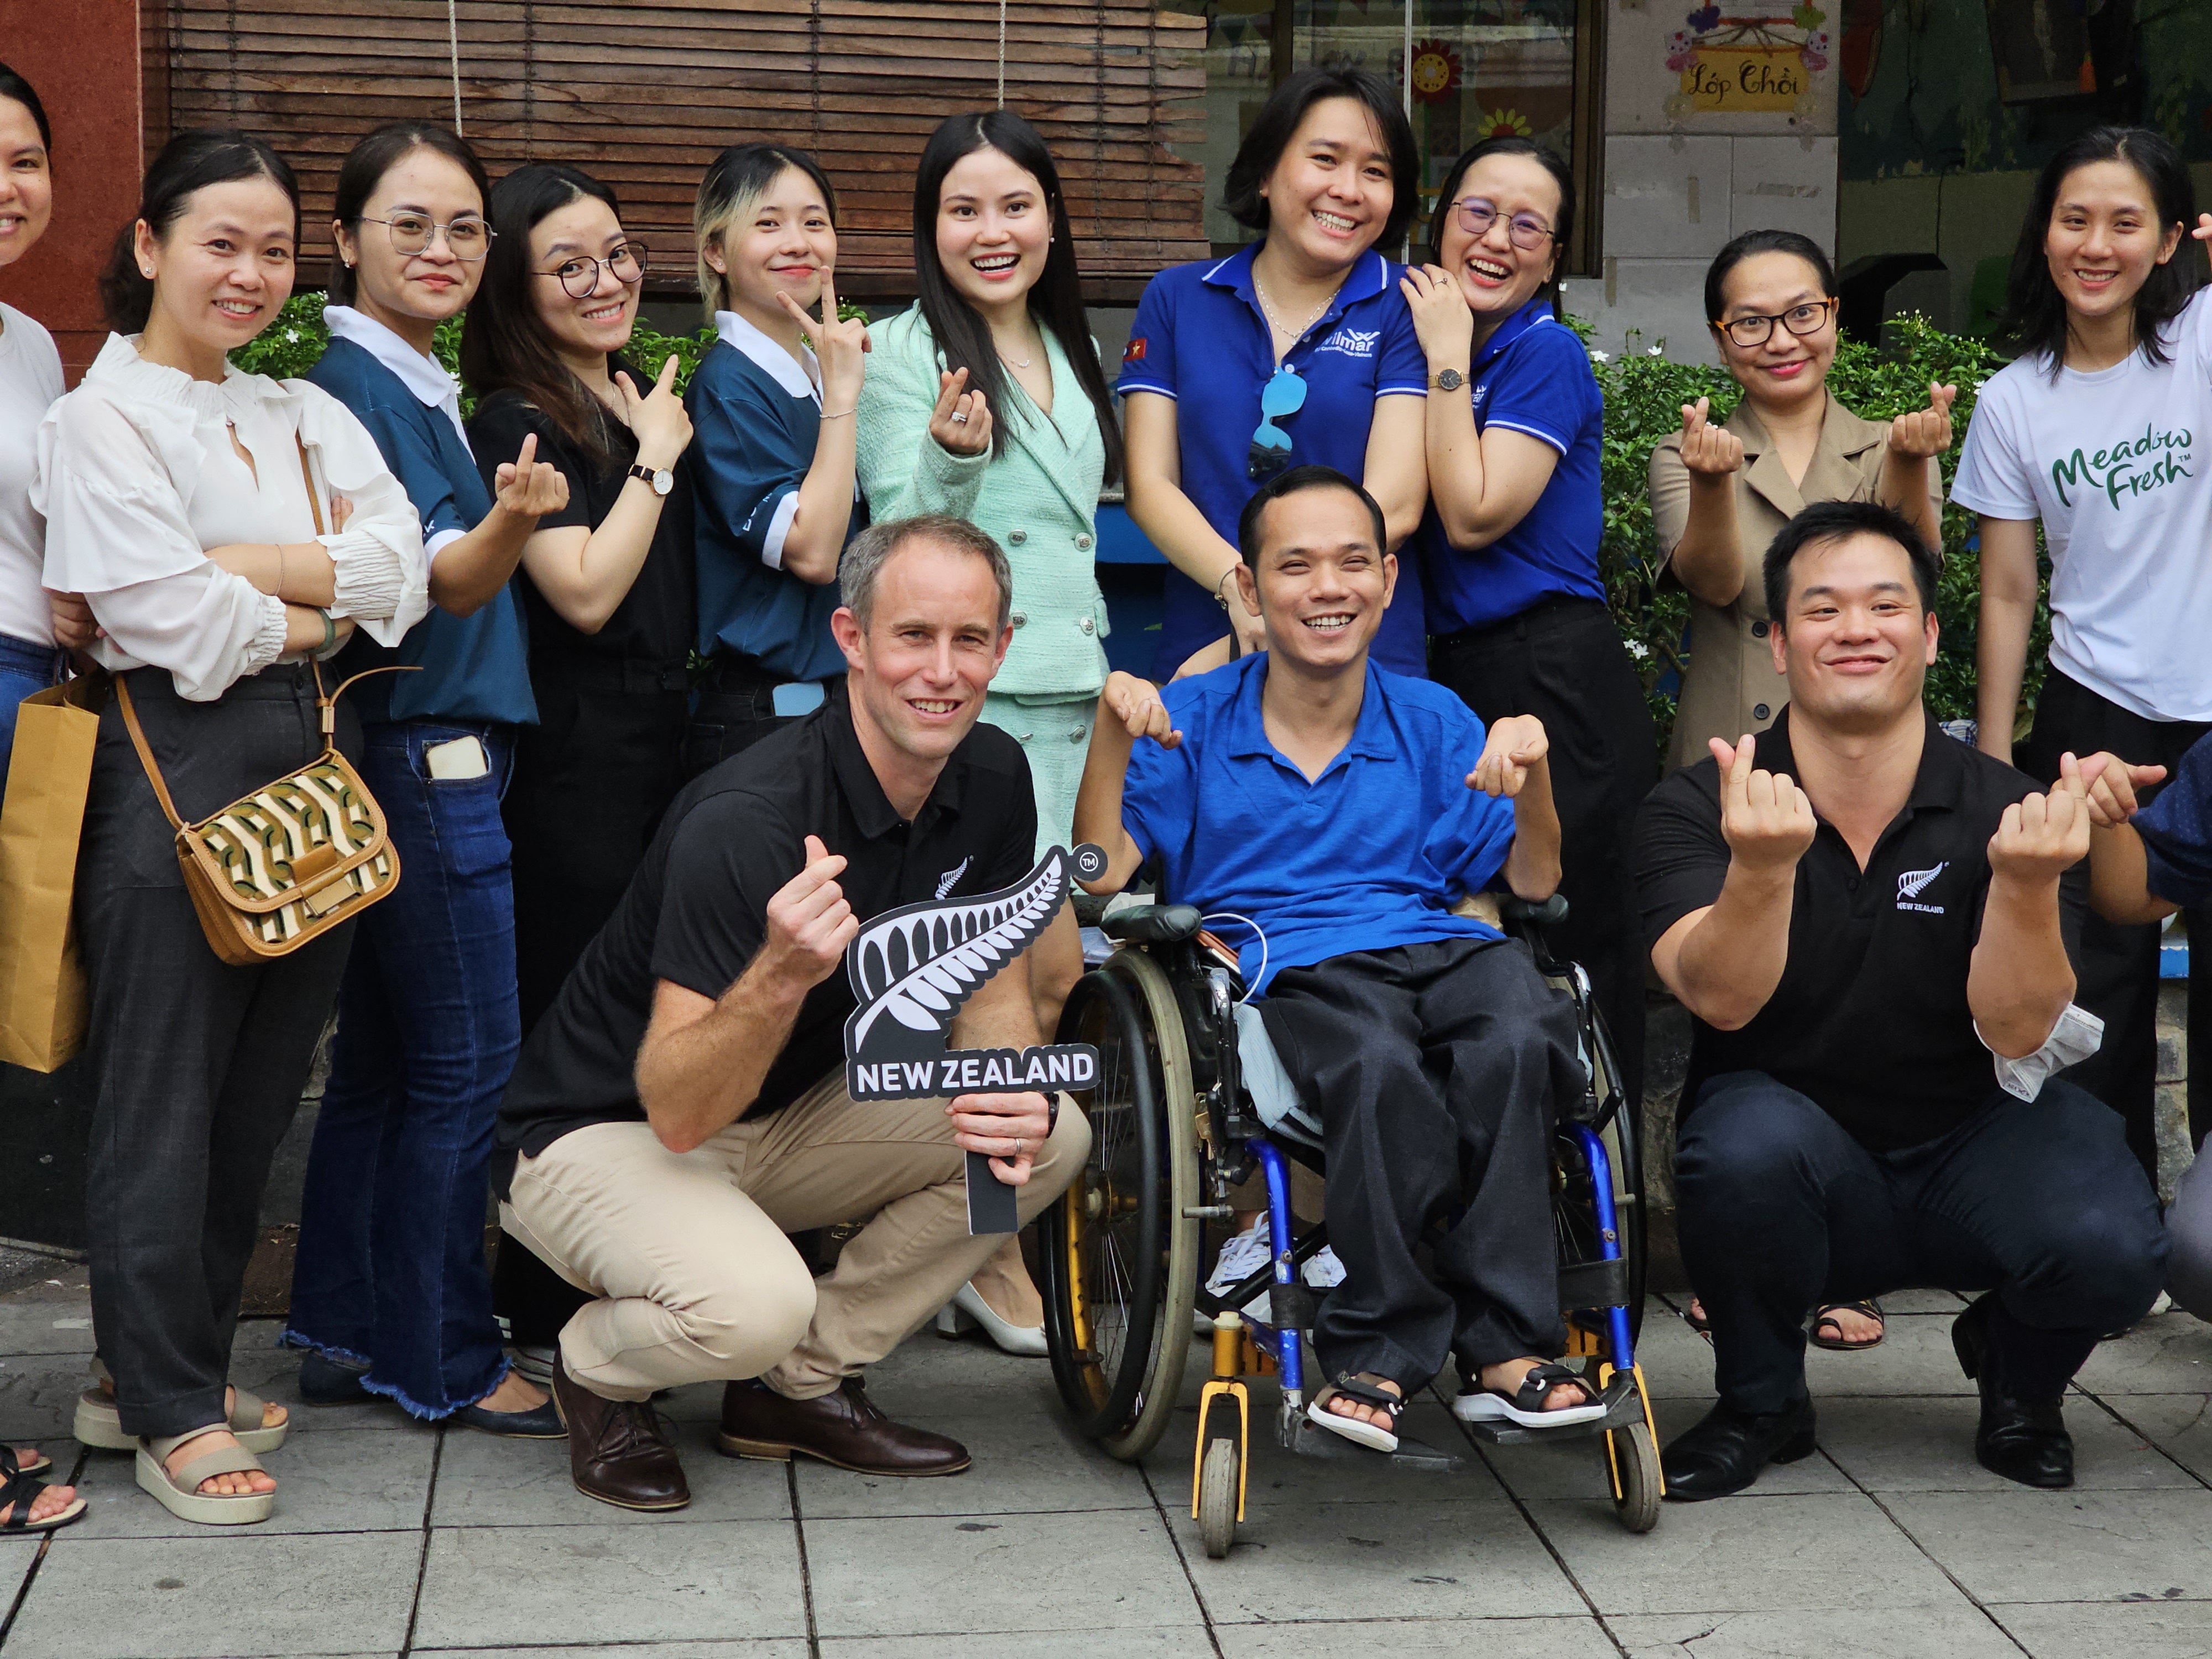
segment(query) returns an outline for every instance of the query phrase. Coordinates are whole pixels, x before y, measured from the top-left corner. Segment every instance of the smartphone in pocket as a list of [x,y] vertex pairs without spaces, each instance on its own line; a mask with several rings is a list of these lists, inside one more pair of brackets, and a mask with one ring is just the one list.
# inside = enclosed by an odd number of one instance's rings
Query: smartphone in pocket
[[482,777],[490,771],[489,756],[481,740],[472,733],[429,746],[423,752],[429,775],[434,780],[459,781]]

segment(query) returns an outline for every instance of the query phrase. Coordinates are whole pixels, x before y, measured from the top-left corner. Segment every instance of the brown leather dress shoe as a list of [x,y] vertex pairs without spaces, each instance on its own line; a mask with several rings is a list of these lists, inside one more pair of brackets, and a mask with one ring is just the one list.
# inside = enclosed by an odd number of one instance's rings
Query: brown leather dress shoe
[[556,1407],[567,1429],[574,1484],[586,1496],[625,1509],[650,1511],[673,1510],[689,1505],[690,1494],[676,1449],[651,1402],[617,1401],[600,1397],[571,1378],[556,1353],[551,1390]]
[[758,1381],[732,1382],[726,1387],[717,1446],[726,1455],[786,1462],[796,1452],[851,1471],[887,1476],[933,1476],[956,1474],[970,1466],[968,1449],[948,1437],[894,1423],[867,1400],[860,1377],[848,1377],[836,1391],[804,1401],[781,1396]]

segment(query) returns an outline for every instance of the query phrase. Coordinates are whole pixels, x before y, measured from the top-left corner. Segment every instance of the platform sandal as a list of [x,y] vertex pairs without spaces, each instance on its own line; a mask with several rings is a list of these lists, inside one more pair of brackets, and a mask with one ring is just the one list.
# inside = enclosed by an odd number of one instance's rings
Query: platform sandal
[[[87,1500],[80,1496],[53,1515],[33,1520],[30,1513],[40,1494],[48,1489],[49,1483],[33,1479],[35,1470],[20,1466],[15,1449],[0,1444],[0,1507],[9,1508],[8,1519],[0,1522],[0,1535],[27,1531],[48,1531],[79,1519],[88,1508]],[[52,1468],[50,1458],[39,1467]]]
[[249,1524],[264,1520],[273,1512],[274,1492],[228,1495],[204,1494],[197,1490],[204,1482],[222,1474],[265,1472],[257,1458],[241,1446],[212,1449],[187,1462],[173,1475],[166,1467],[167,1458],[179,1448],[213,1433],[226,1431],[227,1425],[211,1424],[176,1437],[149,1437],[139,1441],[136,1461],[137,1483],[179,1519],[206,1525]]
[[[105,1368],[95,1358],[93,1367],[95,1383],[80,1395],[74,1416],[72,1435],[80,1443],[100,1449],[133,1450],[139,1441],[122,1428],[116,1401],[100,1384],[109,1380]],[[251,1392],[234,1386],[227,1426],[245,1449],[258,1455],[273,1452],[285,1443],[290,1425],[289,1413],[286,1420],[273,1425],[265,1424],[266,1402]]]
[[[1334,1383],[1324,1385],[1307,1407],[1308,1420],[1355,1443],[1384,1454],[1395,1454],[1400,1442],[1394,1428],[1407,1405],[1406,1400],[1377,1385],[1384,1380],[1373,1373],[1340,1373]],[[1391,1427],[1328,1409],[1331,1401],[1340,1396],[1388,1412]]]
[[[1511,1395],[1478,1384],[1457,1395],[1453,1406],[1454,1415],[1465,1423],[1502,1422],[1532,1430],[1565,1428],[1603,1416],[1607,1407],[1593,1384],[1579,1374],[1554,1360],[1533,1364]],[[1547,1409],[1545,1403],[1553,1388],[1572,1386],[1584,1395],[1585,1405]]]

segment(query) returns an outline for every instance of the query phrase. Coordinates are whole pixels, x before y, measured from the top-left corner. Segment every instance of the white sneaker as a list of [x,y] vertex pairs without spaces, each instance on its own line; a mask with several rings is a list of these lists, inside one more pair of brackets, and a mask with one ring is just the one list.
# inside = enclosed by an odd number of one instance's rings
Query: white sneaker
[[1328,1290],[1340,1285],[1346,1278],[1346,1271],[1331,1247],[1325,1246],[1304,1264],[1303,1277],[1307,1286],[1317,1290]]
[[1209,1294],[1218,1296],[1268,1265],[1272,1253],[1268,1216],[1263,1212],[1251,1227],[1231,1238],[1223,1246],[1205,1287]]

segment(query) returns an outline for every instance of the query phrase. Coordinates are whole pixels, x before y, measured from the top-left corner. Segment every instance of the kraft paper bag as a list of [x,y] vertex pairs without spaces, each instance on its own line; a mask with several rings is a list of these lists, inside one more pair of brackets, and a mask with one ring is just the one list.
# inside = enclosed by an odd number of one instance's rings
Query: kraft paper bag
[[21,702],[0,819],[0,1061],[50,1073],[76,1054],[83,1045],[88,1020],[88,992],[71,916],[76,870],[106,677],[94,674],[35,694]]

